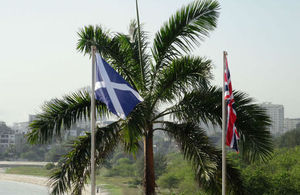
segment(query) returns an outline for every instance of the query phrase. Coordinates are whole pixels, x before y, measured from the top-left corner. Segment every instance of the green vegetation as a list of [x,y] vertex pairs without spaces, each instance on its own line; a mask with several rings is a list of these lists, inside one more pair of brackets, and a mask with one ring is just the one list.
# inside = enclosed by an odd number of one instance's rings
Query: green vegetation
[[286,149],[287,148],[276,149],[272,159],[265,163],[255,163],[248,166],[242,170],[242,176],[244,179],[244,184],[250,193],[251,194],[277,195],[286,194],[291,195],[295,194],[300,194],[300,146],[295,146],[297,147]]
[[55,168],[55,164],[53,163],[47,163],[45,166],[45,167],[47,170],[51,170],[51,169]]
[[283,147],[290,148],[294,147],[298,145],[300,145],[300,127],[295,129],[285,133],[285,134],[275,139],[276,146],[281,148]]
[[161,188],[161,192],[166,194],[170,193],[177,194],[194,195],[199,194],[204,194],[195,181],[195,177],[193,172],[192,167],[188,162],[184,161],[184,160],[183,156],[179,153],[172,153],[167,156],[168,161],[168,165],[166,170],[165,173],[160,176],[157,181],[158,186]]
[[[142,184],[141,175],[143,174],[143,170],[139,169],[143,161],[141,156],[138,156],[137,159],[134,159],[130,156],[120,152],[116,152],[108,163],[109,164],[108,168],[104,168],[100,169],[100,175],[97,176],[97,184],[106,189],[110,192],[114,192],[116,194],[142,194]],[[177,152],[169,153],[168,155],[156,154],[157,158],[155,160],[158,165],[157,167],[162,167],[156,172],[161,172],[161,174],[157,176],[157,190],[158,194],[171,194],[169,193],[178,194],[192,195],[197,194],[205,194],[198,186],[197,182],[195,180],[193,171],[191,166],[188,162],[184,161],[183,155]],[[137,170],[130,173],[123,171],[129,168],[131,170]],[[172,144],[168,144],[170,145],[175,146]],[[109,184],[108,186],[105,184]]]
[[263,162],[259,162],[251,163],[242,160],[240,156],[234,153],[230,153],[228,156],[231,158],[234,163],[240,170],[242,175],[244,188],[246,189],[248,194],[276,195],[293,195],[300,194],[300,143],[298,139],[297,139],[300,134],[300,127],[284,134],[282,136],[275,138],[276,147],[275,151],[270,160]]
[[16,160],[35,161],[39,161],[56,162],[60,159],[61,155],[65,154],[68,150],[70,148],[66,147],[65,147],[70,140],[60,141],[62,140],[57,140],[53,139],[52,144],[47,145],[41,144],[36,145],[32,145],[28,143],[24,143],[17,145],[16,146],[12,145],[5,150],[3,154],[1,152],[0,155],[0,160],[7,160],[12,161]]
[[19,166],[15,167],[7,168],[6,173],[10,174],[14,174],[27,175],[38,176],[49,177],[50,173],[51,172],[44,167],[36,166]]
[[139,187],[135,186],[133,188],[130,184],[132,180],[132,177],[123,177],[117,176],[111,177],[97,176],[97,185],[106,190],[112,195],[143,195],[142,190],[140,186]]
[[18,150],[15,148],[17,147],[12,145],[6,149],[2,155],[0,152],[0,160],[13,160],[20,159],[32,161],[44,161],[44,157],[46,152],[47,152],[47,146],[45,145],[31,145],[27,143],[24,143],[21,148],[20,145]]

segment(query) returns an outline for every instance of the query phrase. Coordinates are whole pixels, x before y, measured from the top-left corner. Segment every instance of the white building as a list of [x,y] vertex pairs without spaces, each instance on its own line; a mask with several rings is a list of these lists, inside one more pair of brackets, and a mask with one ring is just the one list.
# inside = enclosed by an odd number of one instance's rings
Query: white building
[[270,129],[271,134],[275,135],[276,136],[283,134],[285,132],[284,129],[284,109],[283,105],[280,105],[268,103],[259,104],[261,105],[261,107],[265,108],[267,113],[269,116],[271,120],[271,124]]
[[25,134],[27,133],[29,128],[28,127],[29,123],[27,122],[20,122],[16,123],[13,123],[13,124],[12,128],[16,135],[17,134]]
[[36,115],[34,115],[30,114],[29,117],[29,123],[35,120],[36,119]]
[[300,125],[300,118],[292,118],[294,119],[290,118],[285,118],[284,121],[284,128],[285,132],[288,131],[295,129],[297,126],[298,125]]
[[1,122],[0,125],[0,152],[4,152],[9,146],[14,145],[15,145],[15,136],[13,131],[7,126],[6,126],[5,122]]

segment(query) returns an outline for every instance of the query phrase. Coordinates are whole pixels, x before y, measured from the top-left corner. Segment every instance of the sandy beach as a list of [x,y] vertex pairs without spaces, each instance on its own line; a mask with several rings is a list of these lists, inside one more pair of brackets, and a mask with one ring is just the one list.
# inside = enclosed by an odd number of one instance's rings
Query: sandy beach
[[48,179],[44,177],[33,176],[23,175],[10,174],[6,174],[2,172],[1,174],[0,172],[0,180],[7,181],[23,182],[26,183],[34,184],[36,185],[47,186],[47,183]]
[[[44,177],[32,176],[26,175],[8,174],[5,173],[5,169],[4,168],[0,168],[0,181],[10,181],[27,183],[32,184],[48,187],[47,185],[48,179],[49,178]],[[88,195],[91,193],[90,190],[90,185],[86,185],[85,189],[82,194],[84,195]],[[98,195],[108,195],[108,193],[104,191],[102,192],[96,194]]]

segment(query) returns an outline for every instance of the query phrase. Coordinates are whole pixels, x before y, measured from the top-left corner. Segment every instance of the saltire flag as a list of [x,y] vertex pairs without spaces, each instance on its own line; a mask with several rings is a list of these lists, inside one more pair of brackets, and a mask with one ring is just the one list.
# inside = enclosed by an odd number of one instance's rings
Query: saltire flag
[[115,71],[100,55],[98,52],[95,56],[96,66],[96,71],[95,94],[95,99],[100,101],[106,104],[109,110],[120,118],[125,119],[138,103],[144,100],[143,99],[136,90]]
[[235,103],[233,95],[231,80],[230,74],[228,66],[228,63],[226,55],[225,56],[225,64],[226,64],[224,76],[225,78],[225,92],[224,97],[226,101],[227,107],[227,126],[226,143],[229,147],[235,149],[238,153],[238,145],[239,135],[236,128],[235,123],[237,116],[235,109]]

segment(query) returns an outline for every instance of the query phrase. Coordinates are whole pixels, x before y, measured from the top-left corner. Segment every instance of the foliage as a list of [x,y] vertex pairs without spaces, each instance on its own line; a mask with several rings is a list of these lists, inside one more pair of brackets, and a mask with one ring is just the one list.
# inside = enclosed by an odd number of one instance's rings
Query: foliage
[[179,153],[171,153],[167,156],[168,162],[168,164],[167,169],[164,174],[161,175],[157,181],[158,186],[160,187],[162,192],[166,189],[170,190],[174,193],[179,194],[191,195],[198,194],[203,194],[202,190],[198,187],[196,181],[195,183],[194,174],[192,168],[190,164],[183,160],[183,156]]
[[111,170],[109,170],[108,174],[105,175],[110,177],[114,176],[118,176],[127,177],[134,176],[135,168],[135,164],[134,164],[127,158],[121,158],[117,161],[115,166],[113,166]]
[[45,154],[47,151],[47,146],[43,145],[32,145],[25,143],[27,144],[22,145],[21,150],[17,150],[15,146],[14,145],[10,145],[3,153],[0,153],[0,160],[19,160],[38,161],[44,161],[45,155]]
[[55,166],[55,164],[53,163],[47,163],[45,166],[46,169],[49,170],[53,169]]
[[[129,156],[124,153],[115,153],[107,168],[105,175],[107,177],[119,176],[124,177],[134,177],[134,182],[136,185],[140,185],[142,183],[141,179],[143,175],[144,171],[144,160],[142,155],[138,155],[136,159],[134,159],[130,156]],[[155,153],[154,155],[155,173],[155,177],[156,179],[166,171],[167,164],[167,160],[166,156],[160,153]],[[138,154],[142,154],[141,150]],[[124,156],[121,158],[117,158],[121,156]]]
[[245,187],[248,191],[249,194],[257,194],[274,195],[287,194],[291,195],[300,193],[300,146],[296,146],[298,147],[286,149],[284,148],[280,149],[276,149],[272,159],[265,163],[256,163],[246,166],[246,168],[241,169]]
[[28,152],[21,154],[21,158],[24,159],[36,161],[40,161],[44,158],[40,158],[40,156],[36,153],[33,151],[28,151]]
[[167,160],[166,156],[160,153],[155,153],[154,156],[154,163],[155,173],[155,177],[156,179],[160,176],[166,171],[167,165]]
[[300,138],[299,140],[300,134],[300,128],[296,128],[296,129],[289,131],[284,134],[276,139],[275,142],[277,146],[278,147],[282,148],[283,147],[292,148],[296,146],[300,145]]
[[19,156],[16,153],[16,149],[14,145],[9,145],[9,147],[7,147],[3,153],[1,151],[0,154],[0,160],[8,160],[15,159]]
[[45,154],[45,161],[50,162],[58,162],[63,154],[64,154],[68,152],[68,148],[63,146],[66,144],[64,143],[58,143],[60,144],[55,144],[51,145],[51,149]]
[[158,184],[159,183],[161,187],[169,189],[171,191],[173,190],[171,189],[177,188],[180,181],[177,177],[172,174],[166,174],[159,178],[161,179],[158,180]]
[[[84,136],[80,136],[78,140],[74,140],[69,146],[70,150],[59,162],[57,167],[52,170],[50,180],[51,181],[52,193],[59,194],[65,191],[68,189],[72,189],[72,194],[80,194],[83,187],[86,183],[90,173],[89,166],[90,168],[90,152],[91,144],[90,146],[91,135],[92,134],[88,133]],[[99,127],[95,135],[95,140],[96,155],[95,157],[96,161],[96,165],[101,165],[104,161],[115,148],[119,140],[119,125],[117,121],[105,127]],[[75,183],[68,182],[71,179]],[[68,166],[71,164],[73,166]]]

